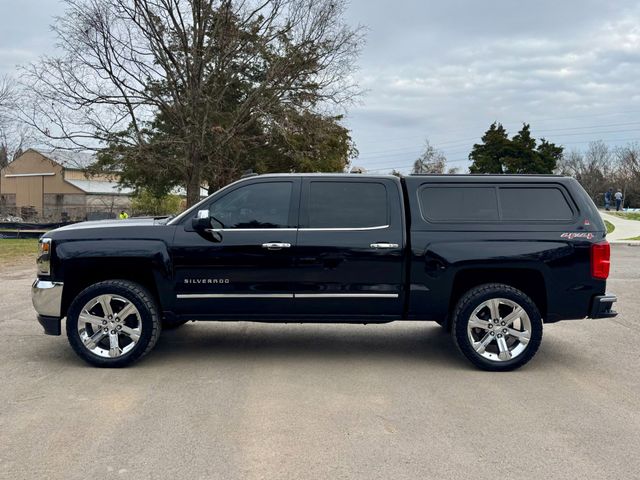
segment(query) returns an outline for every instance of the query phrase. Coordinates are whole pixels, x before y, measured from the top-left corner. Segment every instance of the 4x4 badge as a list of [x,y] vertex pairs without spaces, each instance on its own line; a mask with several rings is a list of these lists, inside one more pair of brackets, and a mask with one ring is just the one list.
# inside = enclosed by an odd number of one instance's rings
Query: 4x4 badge
[[561,238],[572,239],[578,238],[593,239],[594,237],[593,233],[587,232],[566,232],[561,234]]

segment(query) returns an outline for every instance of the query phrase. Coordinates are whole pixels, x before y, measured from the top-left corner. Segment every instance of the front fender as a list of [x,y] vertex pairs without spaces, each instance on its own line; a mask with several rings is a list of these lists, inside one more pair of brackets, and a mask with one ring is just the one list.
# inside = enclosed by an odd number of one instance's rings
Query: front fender
[[171,310],[173,304],[172,285],[171,279],[173,274],[171,259],[166,244],[161,240],[133,239],[124,240],[111,239],[107,240],[84,240],[64,241],[55,245],[55,261],[53,267],[56,278],[64,282],[63,307],[64,312],[78,292],[90,284],[102,280],[116,278],[128,279],[142,283],[156,295],[162,310]]
[[171,275],[171,262],[167,247],[164,241],[139,239],[133,240],[110,240],[89,240],[67,241],[56,245],[56,258],[63,273],[68,267],[70,262],[111,259],[144,259],[149,260],[155,269],[164,275]]

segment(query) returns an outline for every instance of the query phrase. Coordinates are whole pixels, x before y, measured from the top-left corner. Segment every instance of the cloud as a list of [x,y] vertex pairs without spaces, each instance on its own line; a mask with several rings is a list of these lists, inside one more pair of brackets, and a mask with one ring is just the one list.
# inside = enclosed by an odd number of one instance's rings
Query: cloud
[[[400,2],[395,9],[365,8],[361,2],[353,3],[351,14],[370,27],[371,33],[362,61],[360,82],[369,92],[362,106],[351,110],[348,121],[361,154],[358,164],[380,169],[410,165],[426,136],[462,165],[472,145],[493,121],[498,120],[513,132],[524,122],[531,122],[533,132],[545,128],[547,137],[568,147],[596,139],[598,130],[591,129],[582,137],[563,134],[563,128],[635,120],[627,111],[640,109],[638,83],[640,76],[640,10],[635,2],[616,2],[615,6],[596,1],[541,1],[529,4],[508,1],[466,2],[454,0],[440,4]],[[640,130],[622,135],[608,133],[604,138],[612,142],[634,135],[640,139]],[[384,149],[389,150],[388,162],[384,158]],[[402,147],[408,153],[398,154]]]
[[[612,144],[640,137],[640,130],[630,126],[621,131],[607,126],[634,122],[640,109],[640,4],[631,0],[604,2],[600,0],[540,0],[533,2],[506,0],[448,0],[444,1],[402,0],[395,1],[351,0],[346,19],[352,25],[362,24],[368,27],[369,34],[356,76],[362,87],[368,91],[361,103],[350,109],[346,122],[351,129],[361,155],[355,163],[383,171],[412,164],[427,138],[443,149],[456,166],[464,166],[471,147],[494,120],[500,121],[513,133],[524,122],[531,122],[534,135],[539,131],[551,140],[571,148],[579,148],[591,140],[602,138]],[[55,39],[49,28],[54,16],[63,14],[64,4],[58,0],[40,0],[36,2],[3,2],[0,24],[0,74],[15,72],[15,65],[53,52]]]
[[54,20],[54,16],[63,14],[64,5],[58,0],[39,0],[37,1],[3,1],[1,6],[0,27],[0,75],[7,74],[16,74],[16,67],[34,60],[43,55],[52,53],[55,48],[55,39],[50,27]]
[[4,48],[0,47],[0,75],[13,72],[16,66],[36,57],[36,52],[22,48]]

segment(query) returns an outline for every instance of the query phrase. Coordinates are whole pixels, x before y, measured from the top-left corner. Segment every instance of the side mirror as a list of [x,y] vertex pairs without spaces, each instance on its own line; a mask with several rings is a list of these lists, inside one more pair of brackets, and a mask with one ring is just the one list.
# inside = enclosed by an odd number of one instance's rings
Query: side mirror
[[203,235],[207,235],[212,240],[216,242],[222,242],[222,233],[218,230],[212,228],[212,222],[208,210],[199,210],[196,217],[192,219],[191,225],[193,230]]
[[192,219],[191,223],[192,227],[195,231],[202,232],[206,230],[211,228],[211,221],[209,215],[209,210],[199,210],[196,217]]

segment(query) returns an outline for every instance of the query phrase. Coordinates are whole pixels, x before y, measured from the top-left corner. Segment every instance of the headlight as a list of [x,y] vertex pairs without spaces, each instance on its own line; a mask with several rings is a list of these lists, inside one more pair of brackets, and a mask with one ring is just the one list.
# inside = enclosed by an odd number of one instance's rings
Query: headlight
[[37,261],[37,267],[38,275],[50,275],[51,271],[50,265],[51,251],[51,238],[41,238],[39,241],[39,249]]

